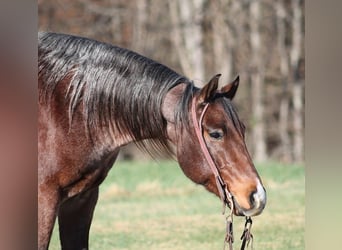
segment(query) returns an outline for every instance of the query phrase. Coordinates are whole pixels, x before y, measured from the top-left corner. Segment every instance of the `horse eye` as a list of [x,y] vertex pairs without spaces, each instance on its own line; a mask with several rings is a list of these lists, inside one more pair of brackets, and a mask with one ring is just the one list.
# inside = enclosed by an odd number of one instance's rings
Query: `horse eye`
[[223,133],[218,131],[213,131],[215,132],[210,132],[209,135],[211,138],[217,139],[221,139],[223,137]]

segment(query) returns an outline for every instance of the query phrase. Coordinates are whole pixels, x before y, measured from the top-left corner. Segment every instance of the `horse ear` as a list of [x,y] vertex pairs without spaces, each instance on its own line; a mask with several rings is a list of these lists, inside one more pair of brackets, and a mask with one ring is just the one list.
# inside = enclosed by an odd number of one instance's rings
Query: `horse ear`
[[221,92],[223,93],[225,97],[229,98],[231,100],[233,99],[235,95],[239,85],[239,76],[237,76],[235,80],[233,82],[226,85],[221,88]]
[[200,102],[208,102],[212,99],[215,94],[216,91],[218,87],[218,81],[221,74],[217,74],[200,90],[199,98]]

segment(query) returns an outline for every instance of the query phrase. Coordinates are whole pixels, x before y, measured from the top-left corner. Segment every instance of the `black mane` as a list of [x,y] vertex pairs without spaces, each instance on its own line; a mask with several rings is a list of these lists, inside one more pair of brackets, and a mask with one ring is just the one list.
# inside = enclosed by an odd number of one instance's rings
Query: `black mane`
[[188,79],[159,63],[131,51],[108,44],[85,38],[62,34],[48,33],[39,33],[38,40],[38,76],[44,84],[39,97],[49,101],[56,87],[67,75],[72,77],[65,97],[69,99],[69,119],[71,124],[73,115],[77,107],[82,103],[85,125],[91,135],[101,129],[117,129],[123,133],[129,133],[146,150],[146,144],[142,139],[147,138],[152,138],[152,146],[159,151],[163,149],[169,149],[165,135],[165,128],[166,122],[161,113],[161,105],[166,93],[177,84],[188,83],[187,93],[183,98],[176,114],[178,118],[187,116],[187,108],[184,108],[193,92],[194,86]]

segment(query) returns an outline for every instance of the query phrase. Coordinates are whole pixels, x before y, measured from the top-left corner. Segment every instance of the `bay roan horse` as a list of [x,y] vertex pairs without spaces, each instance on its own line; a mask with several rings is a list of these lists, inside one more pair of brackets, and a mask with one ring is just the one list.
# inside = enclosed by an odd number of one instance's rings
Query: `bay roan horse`
[[[38,208],[38,239],[39,249],[47,249],[56,217],[58,217],[61,244],[63,249],[88,249],[88,237],[94,209],[98,198],[98,188],[112,166],[122,146],[134,141],[143,149],[161,152],[170,152],[170,143],[174,145],[176,158],[185,175],[193,181],[222,198],[221,186],[226,188],[231,196],[235,215],[253,216],[261,213],[266,203],[266,193],[246,147],[244,140],[245,129],[231,102],[238,88],[239,78],[218,90],[218,74],[201,89],[195,87],[191,81],[165,66],[131,51],[85,38],[55,33],[38,33],[38,43],[39,133]],[[194,126],[200,120],[201,134],[221,181],[218,186],[216,177],[202,150]],[[193,110],[195,115],[190,115]]]

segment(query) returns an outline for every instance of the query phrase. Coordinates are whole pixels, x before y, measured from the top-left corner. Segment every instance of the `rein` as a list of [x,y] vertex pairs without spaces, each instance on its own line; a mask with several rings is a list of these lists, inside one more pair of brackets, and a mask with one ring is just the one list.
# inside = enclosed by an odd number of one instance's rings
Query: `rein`
[[[224,216],[226,209],[226,205],[228,204],[230,208],[230,214],[226,218],[226,235],[224,241],[224,250],[227,243],[230,250],[233,250],[233,245],[234,240],[233,231],[233,216],[234,206],[233,197],[229,191],[227,186],[223,180],[213,159],[209,151],[204,139],[202,125],[203,118],[210,103],[206,103],[200,115],[199,121],[197,120],[196,107],[196,97],[193,97],[191,108],[191,115],[196,135],[200,145],[202,153],[203,153],[208,164],[215,177],[216,185],[219,192],[220,198],[223,204],[223,209],[222,213]],[[241,250],[244,250],[246,245],[248,247],[251,240],[253,241],[253,235],[251,234],[252,218],[246,215],[246,220],[244,230],[241,239],[242,241]],[[253,249],[253,244],[251,244],[251,248]]]

